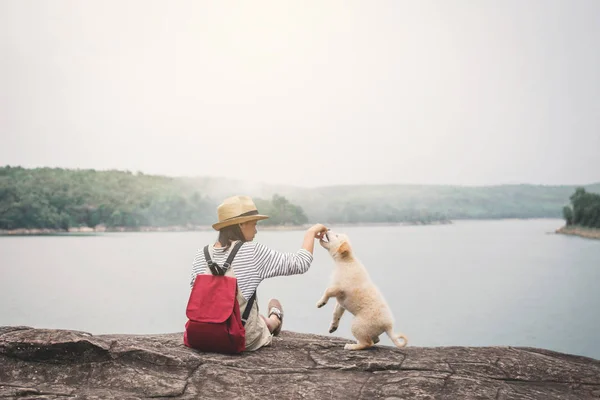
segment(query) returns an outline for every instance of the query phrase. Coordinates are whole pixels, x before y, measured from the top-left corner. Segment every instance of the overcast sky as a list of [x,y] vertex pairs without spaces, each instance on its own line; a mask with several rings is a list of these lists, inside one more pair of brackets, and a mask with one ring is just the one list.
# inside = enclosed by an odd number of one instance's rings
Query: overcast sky
[[600,0],[404,1],[246,1],[46,1],[0,0],[0,165],[44,166],[76,168],[120,169],[178,176],[220,176],[260,182],[313,186],[335,184],[402,183],[480,185],[510,183],[576,184],[600,181]]

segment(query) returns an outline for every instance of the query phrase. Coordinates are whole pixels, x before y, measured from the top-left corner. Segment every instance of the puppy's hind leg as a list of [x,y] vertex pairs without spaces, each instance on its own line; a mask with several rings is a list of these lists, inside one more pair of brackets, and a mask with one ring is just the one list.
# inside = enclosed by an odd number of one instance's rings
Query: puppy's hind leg
[[357,316],[353,321],[352,328],[351,328],[353,336],[357,339],[357,344],[346,344],[344,349],[349,350],[361,350],[366,349],[373,346],[374,342],[371,336],[372,332],[369,332],[369,321],[363,319]]
[[373,346],[373,344],[374,344],[372,340],[369,340],[369,342],[363,342],[359,341],[358,343],[354,344],[346,344],[344,347],[345,350],[361,350],[366,349]]
[[332,333],[336,331],[339,325],[339,322],[345,310],[339,303],[340,302],[336,302],[336,305],[333,313],[333,317],[332,322],[330,326],[329,333]]

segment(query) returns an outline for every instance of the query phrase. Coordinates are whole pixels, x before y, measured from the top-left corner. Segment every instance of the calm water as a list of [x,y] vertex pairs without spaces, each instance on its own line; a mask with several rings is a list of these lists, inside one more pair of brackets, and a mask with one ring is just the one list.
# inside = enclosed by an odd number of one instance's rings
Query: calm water
[[[474,346],[497,345],[532,346],[600,358],[600,241],[549,234],[563,223],[559,220],[509,221],[459,221],[452,225],[408,227],[356,227],[339,229],[350,236],[357,254],[388,301],[396,320],[396,331],[406,333],[412,346],[436,346],[457,345]],[[94,236],[0,237],[0,325],[26,325],[41,328],[59,328],[81,330],[93,333],[153,333],[182,332],[189,289],[191,263],[197,248],[215,239],[213,232],[190,233],[134,233]],[[333,264],[326,251],[317,245],[313,265],[307,274],[264,281],[258,290],[259,305],[263,311],[270,296],[282,300],[286,315],[284,329],[327,335],[334,302],[318,310],[315,305],[328,283]],[[259,233],[256,239],[280,251],[294,251],[301,245],[302,231]],[[350,328],[351,314],[345,314],[335,335],[351,338]],[[392,345],[385,334],[381,344]]]

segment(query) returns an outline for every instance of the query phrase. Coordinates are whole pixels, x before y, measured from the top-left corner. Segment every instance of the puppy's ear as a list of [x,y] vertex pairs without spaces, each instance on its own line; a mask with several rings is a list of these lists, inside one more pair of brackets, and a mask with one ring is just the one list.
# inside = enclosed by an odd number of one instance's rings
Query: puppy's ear
[[341,244],[337,251],[338,254],[343,258],[349,257],[351,249],[348,243],[345,242]]

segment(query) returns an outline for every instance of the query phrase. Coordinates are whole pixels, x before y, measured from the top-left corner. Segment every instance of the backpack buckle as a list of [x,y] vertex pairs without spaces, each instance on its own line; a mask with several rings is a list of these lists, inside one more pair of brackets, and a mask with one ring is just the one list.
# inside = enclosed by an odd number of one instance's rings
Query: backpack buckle
[[226,262],[224,262],[223,267],[222,265],[223,270],[228,270],[230,266],[230,264]]

